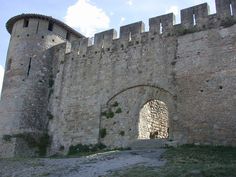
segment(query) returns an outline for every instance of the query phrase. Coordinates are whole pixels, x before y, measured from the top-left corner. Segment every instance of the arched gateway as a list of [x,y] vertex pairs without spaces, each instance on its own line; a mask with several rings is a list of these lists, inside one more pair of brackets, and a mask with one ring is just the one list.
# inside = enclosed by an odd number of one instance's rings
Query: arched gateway
[[128,146],[130,143],[139,139],[171,138],[172,132],[171,120],[175,111],[175,100],[172,94],[165,90],[159,87],[147,85],[137,85],[125,89],[117,93],[108,101],[106,106],[102,110],[100,127],[101,133],[101,137],[100,141],[108,146],[119,147],[121,146],[124,147]]

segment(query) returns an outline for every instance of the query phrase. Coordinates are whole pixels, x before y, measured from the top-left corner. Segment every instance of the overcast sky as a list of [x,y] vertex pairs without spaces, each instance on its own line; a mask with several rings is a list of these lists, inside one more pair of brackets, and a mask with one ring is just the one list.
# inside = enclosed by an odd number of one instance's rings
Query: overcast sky
[[143,21],[146,25],[146,30],[148,30],[148,19],[160,15],[171,12],[174,12],[177,17],[177,23],[180,22],[179,18],[180,9],[185,8],[206,2],[210,5],[211,13],[215,13],[215,7],[214,0],[15,0],[13,1],[1,0],[0,13],[0,40],[1,38],[0,47],[0,87],[1,89],[2,77],[4,70],[5,60],[10,36],[5,29],[5,24],[9,18],[22,13],[38,13],[54,17],[66,23],[88,37],[92,37],[94,33],[109,29],[114,28],[119,32],[119,26],[125,25],[131,23],[138,21]]

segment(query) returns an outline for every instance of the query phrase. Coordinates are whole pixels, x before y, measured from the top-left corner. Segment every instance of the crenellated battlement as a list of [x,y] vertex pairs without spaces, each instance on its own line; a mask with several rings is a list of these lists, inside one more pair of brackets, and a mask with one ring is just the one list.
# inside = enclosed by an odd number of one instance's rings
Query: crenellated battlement
[[[216,14],[210,14],[210,9],[208,4],[206,3],[201,4],[184,9],[180,10],[180,24],[176,24],[176,20],[175,14],[171,13],[155,17],[149,19],[149,31],[145,32],[150,36],[155,35],[159,35],[163,37],[168,37],[178,35],[182,35],[186,34],[218,27],[223,26],[228,20],[231,25],[235,23],[236,11],[236,0],[216,0]],[[79,49],[80,52],[84,50],[89,46],[96,50],[104,48],[112,48],[114,43],[121,43],[119,44],[130,42],[137,39],[134,38],[140,38],[145,31],[145,24],[141,21],[134,23],[123,26],[120,27],[120,35],[118,39],[116,30],[112,29],[95,34],[94,39],[94,44],[89,43],[84,41],[89,41],[89,39],[80,40],[81,42]],[[74,46],[73,49],[77,49]]]

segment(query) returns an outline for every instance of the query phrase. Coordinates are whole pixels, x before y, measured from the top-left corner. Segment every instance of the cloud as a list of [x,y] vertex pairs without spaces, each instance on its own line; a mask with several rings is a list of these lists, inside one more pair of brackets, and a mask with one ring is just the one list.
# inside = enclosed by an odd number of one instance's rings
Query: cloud
[[127,0],[126,3],[131,6],[133,5],[133,0]]
[[172,6],[165,12],[168,13],[174,13],[177,17],[179,15],[180,11],[178,6]]
[[174,14],[176,18],[175,19],[175,23],[174,21],[175,24],[180,22],[180,10],[178,6],[174,5],[175,6],[171,6],[168,10],[167,9],[165,13],[173,13]]
[[120,21],[120,25],[122,25],[126,19],[124,18],[126,17],[121,17]]
[[90,37],[94,35],[94,33],[99,32],[97,31],[103,30],[109,28],[110,19],[109,17],[104,10],[97,7],[90,2],[90,0],[79,0],[73,5],[68,7],[66,16],[64,18],[66,23],[70,26],[74,28],[78,28],[80,32],[86,36]]
[[0,65],[0,96],[1,94],[2,86],[4,73],[4,69],[3,66]]

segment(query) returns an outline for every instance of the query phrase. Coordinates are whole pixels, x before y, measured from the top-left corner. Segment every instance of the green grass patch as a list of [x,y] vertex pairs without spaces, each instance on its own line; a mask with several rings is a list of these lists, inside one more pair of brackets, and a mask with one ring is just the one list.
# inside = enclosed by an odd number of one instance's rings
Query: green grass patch
[[122,172],[118,171],[113,173],[110,177],[159,177],[156,175],[159,175],[157,171],[156,172],[155,168],[151,167],[141,166],[137,166],[132,168],[126,169],[126,170]]
[[193,177],[191,176],[198,177],[236,177],[236,148],[230,147],[214,146],[200,146],[186,145],[176,148],[168,148],[161,158],[168,160],[165,166],[156,169],[142,166],[138,166],[126,170],[121,172],[114,172],[114,176],[118,177],[119,176],[139,177],[144,176],[148,176],[153,177],[151,176],[162,177]]

